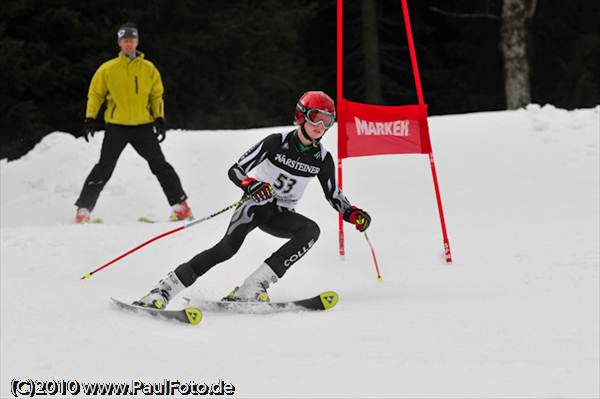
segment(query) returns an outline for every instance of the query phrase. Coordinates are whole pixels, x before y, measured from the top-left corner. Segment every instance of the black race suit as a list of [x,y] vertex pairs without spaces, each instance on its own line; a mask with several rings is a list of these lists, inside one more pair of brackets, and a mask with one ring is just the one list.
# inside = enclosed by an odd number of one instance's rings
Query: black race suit
[[320,234],[319,226],[310,219],[295,212],[294,207],[301,198],[308,183],[314,176],[318,177],[326,198],[335,210],[343,214],[352,206],[337,186],[335,178],[335,166],[331,155],[319,142],[301,152],[296,131],[283,134],[272,134],[261,141],[244,154],[228,171],[229,177],[237,186],[242,187],[242,181],[247,178],[250,170],[257,180],[270,183],[274,191],[274,198],[263,202],[248,201],[238,207],[232,217],[224,237],[213,247],[200,253],[187,262],[177,267],[175,272],[185,286],[190,286],[199,277],[216,265],[230,258],[238,251],[247,235],[256,227],[274,236],[290,240],[264,260],[279,278],[314,245]]

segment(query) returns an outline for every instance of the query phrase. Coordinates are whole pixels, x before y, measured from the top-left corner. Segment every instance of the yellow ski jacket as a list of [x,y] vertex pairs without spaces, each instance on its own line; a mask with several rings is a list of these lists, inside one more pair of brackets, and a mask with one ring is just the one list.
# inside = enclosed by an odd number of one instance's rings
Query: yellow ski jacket
[[102,104],[106,99],[107,107],[104,116],[105,122],[113,124],[132,126],[152,123],[155,119],[160,117],[164,118],[163,97],[164,90],[159,70],[149,61],[144,59],[144,54],[138,51],[135,59],[131,60],[121,51],[117,57],[102,64],[95,73],[89,87],[86,111],[86,117],[95,119]]

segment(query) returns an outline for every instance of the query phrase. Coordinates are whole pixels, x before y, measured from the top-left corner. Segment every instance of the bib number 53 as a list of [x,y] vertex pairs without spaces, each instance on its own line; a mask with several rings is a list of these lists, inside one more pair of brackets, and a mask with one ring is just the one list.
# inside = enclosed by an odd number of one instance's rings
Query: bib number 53
[[289,193],[297,182],[297,180],[289,177],[283,174],[280,174],[273,185],[276,189],[281,191],[285,194]]

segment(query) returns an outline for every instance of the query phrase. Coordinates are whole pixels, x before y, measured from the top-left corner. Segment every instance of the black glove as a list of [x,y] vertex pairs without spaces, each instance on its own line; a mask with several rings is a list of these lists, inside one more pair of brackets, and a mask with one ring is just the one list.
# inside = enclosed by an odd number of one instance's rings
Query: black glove
[[154,131],[157,137],[158,142],[161,143],[165,140],[166,136],[166,130],[164,118],[160,117],[156,119],[155,120],[153,124]]
[[89,136],[93,137],[96,129],[95,128],[95,119],[93,118],[85,118],[82,128],[82,135],[83,135],[86,142],[89,142]]
[[269,199],[273,197],[273,190],[270,184],[265,182],[259,181],[253,178],[246,178],[242,183],[242,187],[248,196],[249,196],[256,202],[260,202]]
[[361,232],[365,231],[369,227],[371,220],[370,215],[365,211],[352,205],[352,208],[349,209],[344,213],[343,218],[346,221],[355,225],[356,229]]

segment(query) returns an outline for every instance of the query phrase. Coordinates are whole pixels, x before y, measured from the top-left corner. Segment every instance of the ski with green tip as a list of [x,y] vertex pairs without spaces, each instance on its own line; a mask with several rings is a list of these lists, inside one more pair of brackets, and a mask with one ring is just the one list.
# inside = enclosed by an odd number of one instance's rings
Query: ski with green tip
[[[333,291],[327,291],[315,296],[305,299],[277,302],[254,302],[228,301],[224,300],[216,301],[201,301],[196,304],[207,311],[243,313],[265,313],[308,310],[309,311],[318,311],[329,310],[337,305],[339,298],[338,294]],[[191,300],[186,298],[188,302]]]
[[202,312],[199,308],[193,307],[188,307],[178,310],[166,310],[144,307],[126,303],[116,299],[111,298],[112,301],[119,309],[135,313],[146,314],[168,320],[174,320],[193,325],[200,323],[202,319]]
[[141,216],[138,218],[138,222],[151,224],[163,222],[183,222],[195,220],[193,218],[181,220],[177,219],[171,219],[163,221],[157,220],[145,216]]
[[84,225],[87,224],[103,224],[104,222],[105,221],[101,218],[97,217],[98,218],[93,218],[88,221],[82,222],[76,222],[74,223]]

